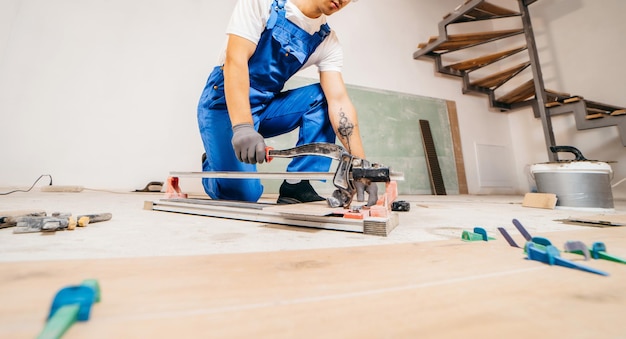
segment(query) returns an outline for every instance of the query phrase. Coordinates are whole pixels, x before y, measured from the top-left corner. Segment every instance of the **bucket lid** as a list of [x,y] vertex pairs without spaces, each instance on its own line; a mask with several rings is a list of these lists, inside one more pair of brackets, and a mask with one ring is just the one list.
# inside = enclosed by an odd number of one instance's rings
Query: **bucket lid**
[[552,172],[569,172],[592,173],[612,173],[612,169],[609,163],[597,161],[569,161],[565,162],[559,162],[541,163],[535,164],[530,167],[530,171],[533,173]]

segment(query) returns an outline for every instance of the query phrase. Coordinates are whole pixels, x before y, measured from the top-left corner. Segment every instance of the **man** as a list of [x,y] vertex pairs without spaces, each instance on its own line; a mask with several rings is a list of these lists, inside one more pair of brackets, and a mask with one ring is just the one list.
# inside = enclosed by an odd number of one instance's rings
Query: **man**
[[[238,0],[227,29],[228,40],[219,62],[210,75],[201,97],[198,109],[199,126],[206,154],[203,160],[203,171],[256,171],[256,165],[265,162],[265,139],[299,129],[297,145],[319,142],[334,143],[336,136],[352,155],[365,159],[355,108],[348,96],[341,73],[343,53],[336,35],[326,23],[326,17],[343,9],[351,0]],[[259,179],[205,179],[202,183],[208,195],[214,199],[257,201],[264,190]],[[286,180],[280,187],[278,204],[323,201],[307,180]],[[316,156],[295,157],[286,168],[288,172],[324,172],[329,170],[332,159]],[[316,64],[320,75],[320,83],[288,91],[282,91],[285,82],[299,70]],[[359,189],[367,189],[370,197],[377,194],[376,185],[359,182]]]

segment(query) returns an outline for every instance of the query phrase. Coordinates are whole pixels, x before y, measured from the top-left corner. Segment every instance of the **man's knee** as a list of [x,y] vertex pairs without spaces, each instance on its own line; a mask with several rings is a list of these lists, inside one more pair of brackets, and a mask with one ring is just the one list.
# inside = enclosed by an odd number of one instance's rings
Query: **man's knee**
[[202,182],[207,195],[216,200],[235,200],[240,201],[255,202],[259,200],[263,192],[263,187],[258,179],[219,179],[205,178]]

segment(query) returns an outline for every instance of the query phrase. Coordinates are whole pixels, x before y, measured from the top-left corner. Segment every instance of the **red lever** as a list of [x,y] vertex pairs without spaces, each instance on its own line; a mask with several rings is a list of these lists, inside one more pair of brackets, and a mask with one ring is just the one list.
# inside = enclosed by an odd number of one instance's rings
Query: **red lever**
[[266,146],[265,149],[266,155],[265,159],[267,163],[271,162],[273,159],[274,158],[270,156],[270,151],[273,150],[274,150],[274,148],[269,146]]

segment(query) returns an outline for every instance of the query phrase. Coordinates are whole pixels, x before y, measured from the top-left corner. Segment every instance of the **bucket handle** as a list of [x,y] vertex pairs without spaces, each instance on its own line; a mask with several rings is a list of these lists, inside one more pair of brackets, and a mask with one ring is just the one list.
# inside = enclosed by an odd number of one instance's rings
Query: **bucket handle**
[[584,161],[588,160],[583,155],[578,149],[572,146],[550,146],[550,151],[554,153],[563,152],[569,152],[574,154],[576,162],[577,161]]

